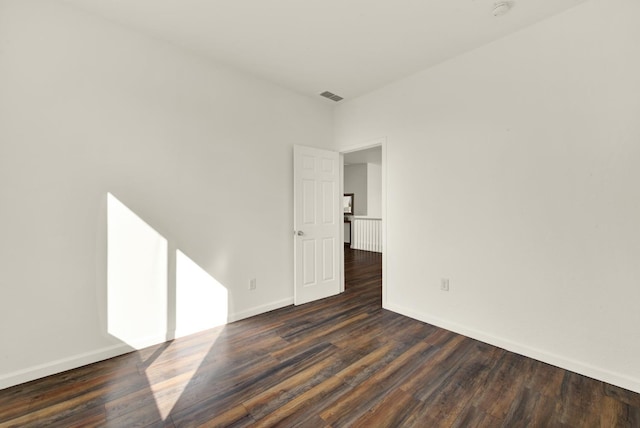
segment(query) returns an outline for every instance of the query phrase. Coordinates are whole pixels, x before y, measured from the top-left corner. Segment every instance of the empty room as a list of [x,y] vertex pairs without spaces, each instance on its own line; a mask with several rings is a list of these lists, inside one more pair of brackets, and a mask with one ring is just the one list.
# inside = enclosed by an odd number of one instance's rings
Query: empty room
[[636,0],[452,0],[441,1],[333,0],[0,0],[0,427],[85,426],[532,427],[640,427],[640,77],[640,3]]

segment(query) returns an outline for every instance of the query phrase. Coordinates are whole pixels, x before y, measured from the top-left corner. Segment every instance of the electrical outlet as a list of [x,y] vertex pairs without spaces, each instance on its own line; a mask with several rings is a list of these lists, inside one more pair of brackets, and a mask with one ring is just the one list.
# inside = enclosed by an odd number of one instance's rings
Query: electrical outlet
[[256,290],[257,286],[257,283],[256,278],[252,278],[254,279],[250,279],[249,288],[249,290]]
[[449,291],[449,279],[445,278],[444,278],[442,279],[441,280],[440,289],[443,291]]

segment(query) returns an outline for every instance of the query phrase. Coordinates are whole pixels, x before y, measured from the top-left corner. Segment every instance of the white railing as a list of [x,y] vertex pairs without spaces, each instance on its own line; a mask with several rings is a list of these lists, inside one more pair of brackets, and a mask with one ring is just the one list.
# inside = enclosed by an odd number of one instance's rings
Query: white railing
[[379,218],[353,217],[352,222],[352,237],[351,248],[375,252],[382,252],[382,220]]

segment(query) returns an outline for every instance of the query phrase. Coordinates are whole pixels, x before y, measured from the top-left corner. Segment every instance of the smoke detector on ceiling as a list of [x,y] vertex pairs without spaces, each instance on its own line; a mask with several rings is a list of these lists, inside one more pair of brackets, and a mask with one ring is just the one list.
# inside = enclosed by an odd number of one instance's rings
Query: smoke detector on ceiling
[[499,17],[504,15],[509,12],[512,8],[515,2],[511,1],[498,1],[494,3],[494,7],[492,12],[495,17]]

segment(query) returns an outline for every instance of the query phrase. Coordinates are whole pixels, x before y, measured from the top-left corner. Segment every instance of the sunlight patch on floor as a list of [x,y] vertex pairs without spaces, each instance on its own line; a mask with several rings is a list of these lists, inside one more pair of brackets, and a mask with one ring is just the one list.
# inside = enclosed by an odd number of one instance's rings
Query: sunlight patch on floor
[[[199,368],[208,356],[223,328],[207,332],[209,345],[186,351],[179,351],[166,341],[168,337],[182,337],[225,325],[228,320],[228,289],[181,250],[175,252],[175,272],[170,266],[167,239],[160,234],[112,194],[107,193],[107,327],[108,333],[137,350],[154,345],[161,345],[141,351],[143,355],[150,353],[141,366],[145,373],[159,413],[165,421],[193,380]],[[169,287],[175,274],[175,294]],[[172,315],[175,315],[175,326],[171,325]],[[175,295],[175,301],[168,296]]]
[[[193,386],[192,382],[200,367],[212,350],[218,337],[222,331],[222,327],[210,335],[210,346],[194,350],[193,349],[187,354],[180,355],[179,357],[172,355],[172,347],[168,348],[145,369],[145,373],[159,413],[160,413],[162,420],[166,420],[178,402],[183,396],[189,385]],[[176,375],[170,375],[168,367],[170,365],[181,372]],[[180,359],[180,364],[176,365],[176,358]]]

